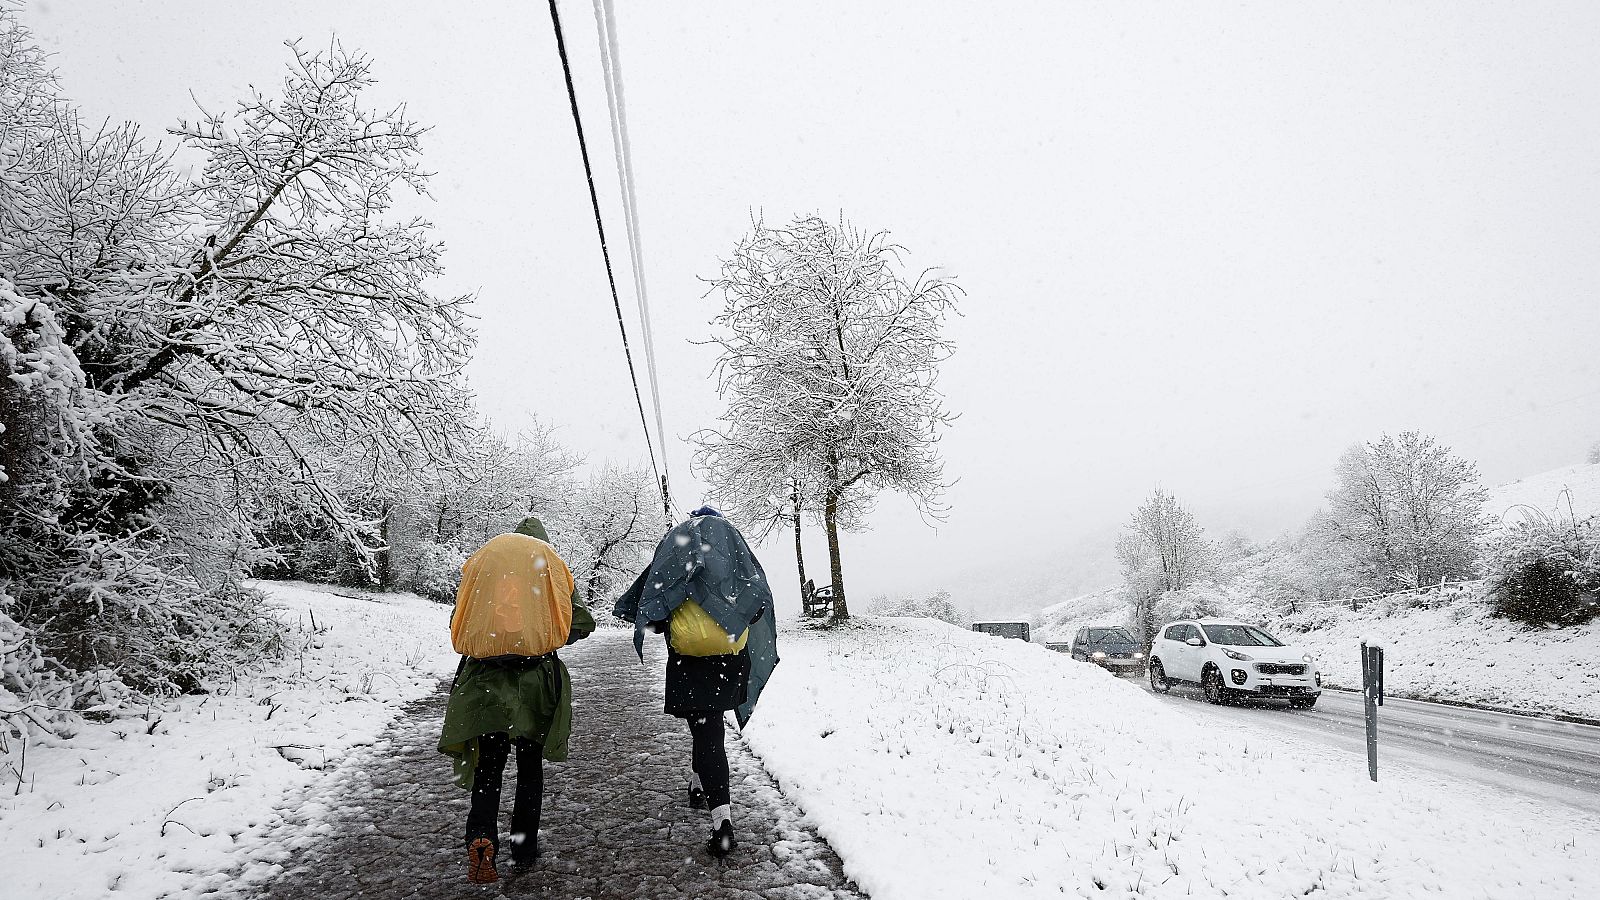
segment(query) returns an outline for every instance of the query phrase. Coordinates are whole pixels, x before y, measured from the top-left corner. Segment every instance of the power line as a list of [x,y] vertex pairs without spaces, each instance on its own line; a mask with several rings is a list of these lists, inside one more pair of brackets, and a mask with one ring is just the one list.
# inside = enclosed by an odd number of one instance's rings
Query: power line
[[611,0],[593,0],[601,58],[604,68],[604,79],[611,118],[611,130],[625,223],[627,229],[630,261],[641,325],[641,334],[657,429],[657,440],[662,444],[661,463],[663,492],[670,509],[670,466],[653,338],[653,329],[646,286],[630,140],[627,127],[626,106],[614,12]]
[[638,382],[616,285],[590,158],[588,152],[579,107],[556,0],[548,0],[550,12],[584,170],[609,286],[630,377],[653,471],[660,486],[669,528],[671,524],[671,508],[666,485],[651,441],[649,425]]

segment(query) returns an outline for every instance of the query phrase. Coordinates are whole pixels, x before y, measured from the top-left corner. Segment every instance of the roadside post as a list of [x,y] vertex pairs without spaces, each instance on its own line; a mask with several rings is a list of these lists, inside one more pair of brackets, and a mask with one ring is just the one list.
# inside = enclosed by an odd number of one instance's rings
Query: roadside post
[[1372,781],[1377,782],[1377,707],[1383,705],[1384,683],[1383,674],[1384,652],[1382,645],[1369,645],[1365,640],[1360,644],[1363,682],[1363,701],[1365,717],[1369,775]]

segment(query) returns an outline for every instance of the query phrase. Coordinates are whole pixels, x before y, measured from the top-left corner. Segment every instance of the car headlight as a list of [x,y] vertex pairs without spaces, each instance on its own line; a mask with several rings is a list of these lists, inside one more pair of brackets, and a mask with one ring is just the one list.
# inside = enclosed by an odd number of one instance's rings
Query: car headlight
[[1144,653],[1140,652],[1136,652],[1132,654],[1132,659],[1144,659]]
[[1252,661],[1253,657],[1243,653],[1227,648],[1222,648],[1222,652],[1229,658],[1240,661]]
[[1106,658],[1106,653],[1102,651],[1095,651],[1091,654],[1093,659],[1102,659]]
[[1313,656],[1309,654],[1302,655],[1302,660],[1307,663],[1315,662]]

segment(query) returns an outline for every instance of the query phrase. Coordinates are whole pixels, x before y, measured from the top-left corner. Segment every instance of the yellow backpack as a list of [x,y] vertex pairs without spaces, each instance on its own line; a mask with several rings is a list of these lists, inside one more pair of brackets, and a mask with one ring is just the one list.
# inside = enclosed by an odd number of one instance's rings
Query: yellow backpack
[[547,542],[521,534],[503,534],[489,541],[465,563],[451,625],[452,643],[457,653],[480,659],[505,655],[540,656],[562,647],[569,636],[572,617],[571,593],[575,582],[566,564]]
[[692,598],[686,600],[674,610],[669,619],[669,639],[672,649],[681,655],[702,657],[736,654],[745,648],[748,640],[748,628],[736,638],[731,636],[697,603]]

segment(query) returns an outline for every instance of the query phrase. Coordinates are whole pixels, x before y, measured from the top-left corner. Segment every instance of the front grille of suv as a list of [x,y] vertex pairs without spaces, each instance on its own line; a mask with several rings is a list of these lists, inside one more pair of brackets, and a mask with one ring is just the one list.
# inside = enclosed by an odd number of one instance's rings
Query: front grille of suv
[[1261,663],[1255,667],[1260,674],[1271,675],[1303,675],[1306,670],[1306,666],[1302,664],[1285,664]]

